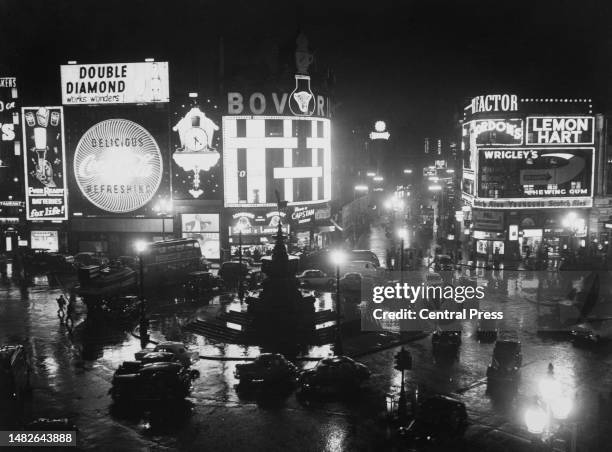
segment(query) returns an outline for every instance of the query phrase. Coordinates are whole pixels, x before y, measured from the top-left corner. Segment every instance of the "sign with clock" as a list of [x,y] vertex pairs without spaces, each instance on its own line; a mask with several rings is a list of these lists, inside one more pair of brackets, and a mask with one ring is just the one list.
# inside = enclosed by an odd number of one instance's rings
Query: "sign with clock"
[[[217,118],[209,118],[210,111],[197,104],[197,98],[191,98],[191,106],[183,106],[173,114],[178,118],[172,130],[177,133],[173,135],[174,149],[172,156],[173,194],[173,199],[221,199],[221,192],[220,154],[218,150],[218,131]],[[201,104],[210,105],[215,110],[210,98]]]

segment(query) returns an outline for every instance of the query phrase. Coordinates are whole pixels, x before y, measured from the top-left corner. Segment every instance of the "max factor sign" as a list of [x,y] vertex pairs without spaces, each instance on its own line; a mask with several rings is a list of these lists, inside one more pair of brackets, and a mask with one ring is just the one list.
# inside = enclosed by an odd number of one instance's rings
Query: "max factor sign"
[[511,94],[494,94],[492,95],[486,95],[474,97],[469,106],[465,108],[467,110],[471,109],[472,114],[480,113],[499,112],[507,112],[518,111],[518,100],[517,95]]
[[583,116],[585,117],[531,117],[527,118],[527,144],[543,145],[550,144],[594,144],[594,117]]

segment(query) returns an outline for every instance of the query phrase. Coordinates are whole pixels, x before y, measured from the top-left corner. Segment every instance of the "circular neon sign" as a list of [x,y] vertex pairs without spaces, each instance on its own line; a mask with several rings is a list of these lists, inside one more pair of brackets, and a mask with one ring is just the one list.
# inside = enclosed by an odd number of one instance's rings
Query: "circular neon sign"
[[131,212],[147,204],[155,194],[161,182],[163,166],[161,153],[158,145],[150,133],[137,123],[123,119],[109,119],[96,124],[86,131],[77,145],[74,157],[74,172],[77,183],[84,196],[97,207],[108,212],[119,213]]

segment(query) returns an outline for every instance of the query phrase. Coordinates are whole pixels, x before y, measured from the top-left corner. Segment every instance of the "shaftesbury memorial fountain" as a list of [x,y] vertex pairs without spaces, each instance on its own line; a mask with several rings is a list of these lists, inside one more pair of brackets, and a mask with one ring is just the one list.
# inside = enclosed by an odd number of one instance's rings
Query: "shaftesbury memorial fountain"
[[[279,222],[272,256],[262,258],[262,270],[266,277],[262,284],[262,290],[247,297],[247,310],[230,310],[213,319],[196,321],[187,325],[184,330],[199,334],[216,341],[260,346],[267,351],[275,351],[290,354],[296,354],[310,346],[333,342],[336,332],[335,326],[317,327],[336,319],[334,312],[330,310],[315,311],[315,297],[311,295],[304,295],[299,288],[299,283],[295,276],[298,260],[288,255],[285,246],[285,239]],[[228,324],[240,324],[240,329],[230,328]]]

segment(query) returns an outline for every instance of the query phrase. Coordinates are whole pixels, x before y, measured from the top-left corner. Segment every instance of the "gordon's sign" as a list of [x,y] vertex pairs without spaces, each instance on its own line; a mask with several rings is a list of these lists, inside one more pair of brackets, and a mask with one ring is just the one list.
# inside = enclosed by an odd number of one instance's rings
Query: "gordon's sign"
[[148,131],[137,123],[124,119],[110,119],[99,122],[85,132],[76,147],[73,164],[74,174],[79,188],[86,199],[97,207],[107,212],[116,213],[132,212],[146,205],[156,193],[162,180],[163,168],[161,153],[158,144]]
[[62,101],[64,105],[143,103],[169,102],[168,62],[143,62],[141,63],[98,64],[80,65],[61,65],[61,79]]

